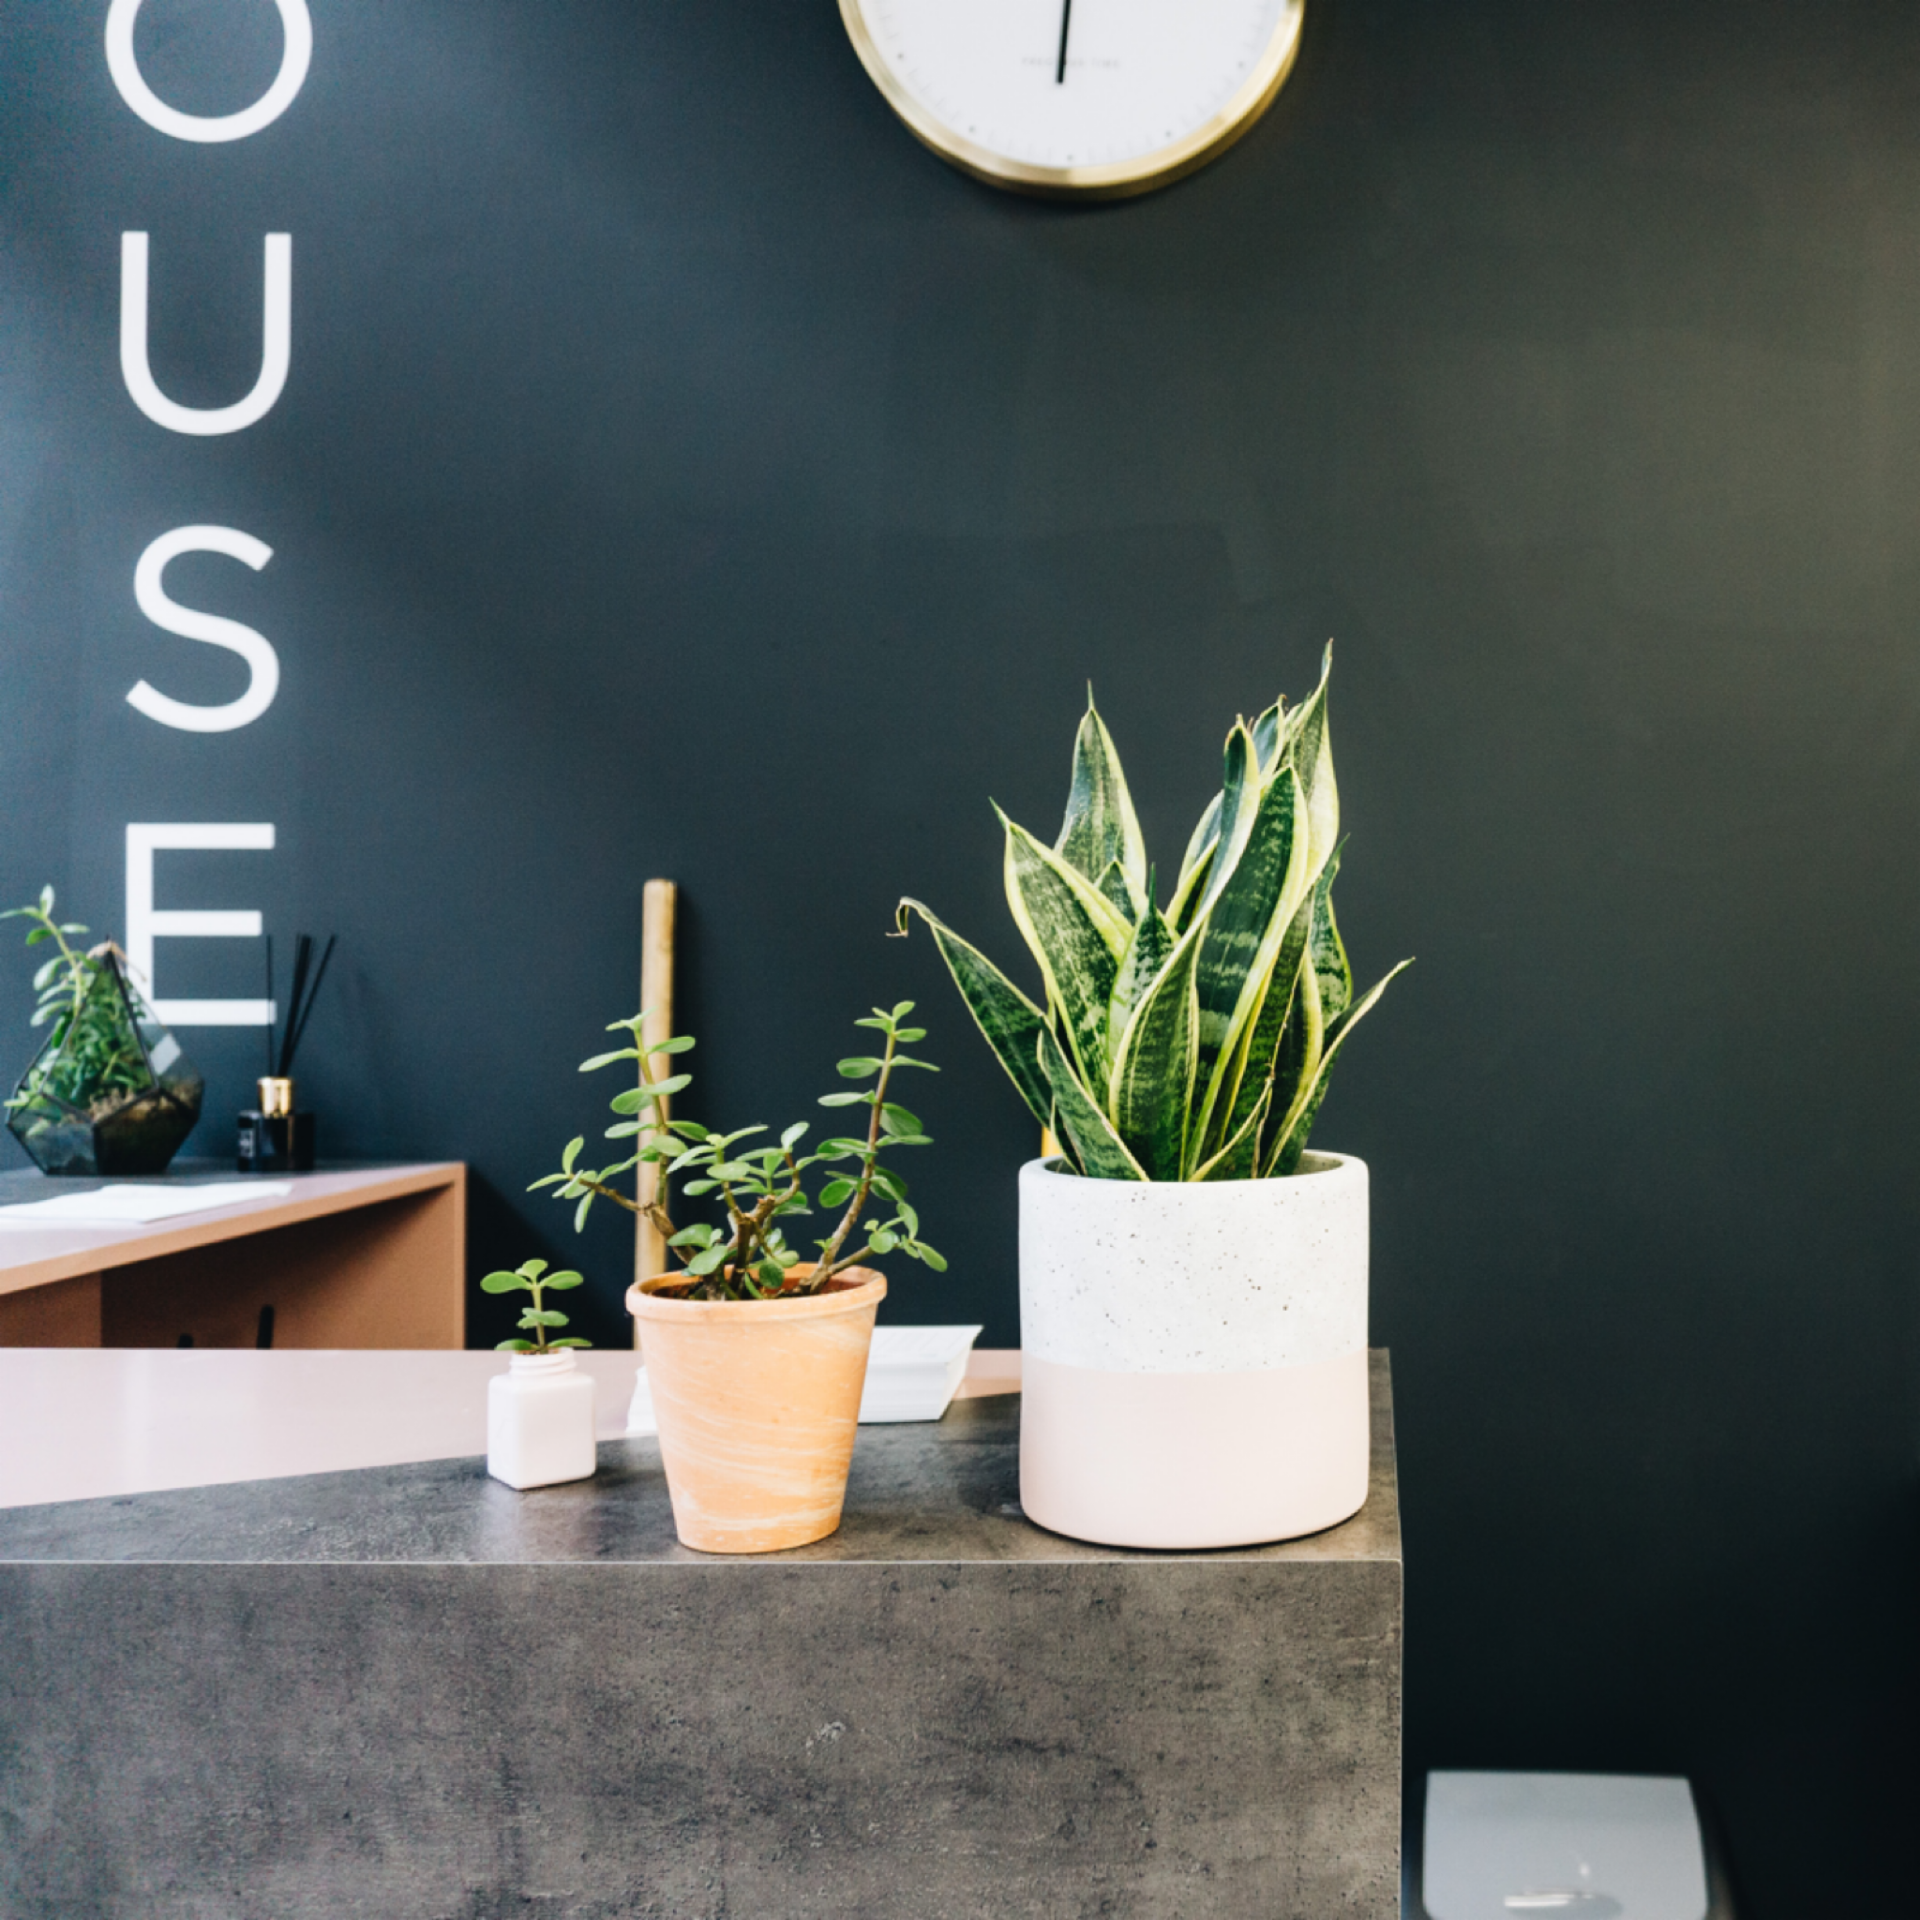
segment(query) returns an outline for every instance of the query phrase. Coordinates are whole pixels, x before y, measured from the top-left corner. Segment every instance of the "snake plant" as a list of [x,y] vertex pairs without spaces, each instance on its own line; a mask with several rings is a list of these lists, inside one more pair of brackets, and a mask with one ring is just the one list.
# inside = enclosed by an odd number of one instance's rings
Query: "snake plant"
[[1338,796],[1328,731],[1329,649],[1316,692],[1290,711],[1283,699],[1227,734],[1223,785],[1192,832],[1169,903],[1162,909],[1118,753],[1091,699],[1077,734],[1065,821],[1051,849],[995,807],[1005,831],[1005,888],[1015,922],[1041,971],[1044,1008],[916,899],[900,902],[900,930],[915,913],[926,923],[971,1013],[1037,1120],[1052,1131],[1080,1174],[1103,1179],[1195,1181],[1284,1176],[1296,1171],[1339,1051],[1394,974],[1358,998],[1333,912],[1332,889],[1340,859]]

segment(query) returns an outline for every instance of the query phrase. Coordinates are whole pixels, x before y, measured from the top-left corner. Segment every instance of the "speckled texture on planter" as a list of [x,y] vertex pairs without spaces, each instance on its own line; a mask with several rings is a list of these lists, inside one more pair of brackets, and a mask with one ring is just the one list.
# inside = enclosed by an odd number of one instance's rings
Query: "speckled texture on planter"
[[1019,1172],[1022,1352],[1057,1364],[1093,1370],[1158,1373],[1241,1372],[1317,1363],[1364,1351],[1367,1343],[1368,1187],[1366,1164],[1345,1155],[1308,1154],[1302,1172],[1285,1179],[1203,1183],[1100,1181],[1054,1171],[1035,1159]]
[[1014,1502],[1018,1399],[964,1402],[939,1425],[861,1430],[841,1532],[773,1559],[707,1559],[675,1544],[657,1449],[644,1441],[604,1446],[599,1479],[518,1496],[487,1478],[478,1459],[0,1513],[0,1911],[10,1920],[330,1920],[357,1913],[454,1920],[536,1911],[559,1920],[813,1920],[1222,1919],[1397,1914],[1401,1569],[1384,1356],[1376,1363],[1374,1487],[1362,1513],[1329,1534],[1250,1552],[1174,1557],[1089,1549],[1032,1528]]

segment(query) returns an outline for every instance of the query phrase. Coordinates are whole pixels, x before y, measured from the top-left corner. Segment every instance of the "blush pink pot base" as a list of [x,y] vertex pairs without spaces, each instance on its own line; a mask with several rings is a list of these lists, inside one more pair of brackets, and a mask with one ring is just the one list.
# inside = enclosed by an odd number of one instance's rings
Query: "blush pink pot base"
[[1095,1544],[1152,1549],[1222,1548],[1266,1543],[1318,1532],[1351,1517],[1366,1501],[1370,1467],[1368,1362],[1365,1347],[1329,1360],[1255,1371],[1164,1373],[1095,1370],[1024,1355],[1022,1372],[1021,1497],[1026,1516],[1041,1527]]

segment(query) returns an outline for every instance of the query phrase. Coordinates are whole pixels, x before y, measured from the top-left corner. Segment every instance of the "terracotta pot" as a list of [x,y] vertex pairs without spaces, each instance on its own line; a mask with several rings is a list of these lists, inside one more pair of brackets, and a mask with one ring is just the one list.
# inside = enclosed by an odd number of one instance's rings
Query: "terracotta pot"
[[664,1291],[688,1284],[684,1273],[659,1276],[632,1287],[625,1298],[638,1326],[678,1537],[686,1546],[713,1553],[762,1553],[809,1544],[834,1532],[840,1521],[876,1310],[887,1289],[885,1278],[872,1270],[848,1268],[826,1294],[750,1302],[708,1302],[662,1297]]
[[1254,1544],[1316,1532],[1350,1517],[1366,1500],[1370,1466],[1367,1352],[1368,1186],[1365,1164],[1346,1156],[1310,1152],[1289,1178],[1192,1184],[1091,1180],[1032,1161],[1019,1174],[1022,1364],[1021,1497],[1028,1518],[1081,1540],[1126,1547],[1200,1550]]

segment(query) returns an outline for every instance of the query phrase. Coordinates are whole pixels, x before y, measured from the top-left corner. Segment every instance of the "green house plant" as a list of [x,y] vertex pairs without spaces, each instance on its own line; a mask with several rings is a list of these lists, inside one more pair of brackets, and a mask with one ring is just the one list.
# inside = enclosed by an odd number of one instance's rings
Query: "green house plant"
[[[905,1000],[855,1023],[878,1034],[881,1051],[841,1059],[837,1073],[852,1084],[820,1098],[826,1108],[866,1109],[862,1128],[804,1149],[809,1124],[796,1121],[770,1142],[759,1124],[725,1132],[667,1114],[666,1102],[691,1083],[690,1074],[660,1070],[695,1044],[688,1036],[647,1044],[643,1013],[610,1025],[629,1043],[581,1063],[583,1073],[630,1064],[636,1081],[613,1096],[609,1139],[632,1145],[623,1158],[597,1170],[582,1166],[584,1135],[568,1143],[559,1169],[533,1184],[574,1205],[577,1230],[598,1198],[649,1216],[685,1262],[683,1270],[643,1279],[627,1294],[644,1351],[677,1530],[683,1544],[714,1552],[762,1552],[809,1543],[839,1525],[872,1328],[887,1281],[863,1262],[897,1252],[940,1271],[945,1259],[925,1241],[904,1180],[884,1156],[931,1143],[916,1115],[891,1097],[894,1078],[905,1070],[938,1071],[906,1051],[926,1036],[906,1023],[914,1004]],[[830,1224],[807,1261],[787,1234],[818,1209]],[[717,1217],[676,1222],[672,1185],[678,1181],[681,1201],[706,1206]],[[651,1200],[619,1184],[644,1166],[658,1170]]]
[[490,1294],[524,1293],[530,1297],[520,1316],[517,1333],[497,1345],[511,1356],[507,1373],[492,1377],[488,1384],[488,1472],[494,1477],[520,1490],[589,1478],[596,1471],[595,1388],[592,1377],[576,1369],[574,1351],[591,1345],[585,1338],[560,1334],[570,1316],[546,1303],[546,1293],[571,1291],[584,1283],[583,1275],[574,1270],[550,1271],[546,1261],[534,1258],[514,1270],[487,1273],[480,1284]]
[[1006,898],[1043,983],[1037,1000],[916,899],[901,902],[901,927],[922,918],[983,1035],[1062,1156],[1022,1169],[1023,1501],[1030,1515],[1066,1533],[1128,1546],[1220,1546],[1314,1530],[1356,1510],[1367,1487],[1366,1168],[1351,1158],[1307,1150],[1335,1061],[1388,982],[1357,996],[1331,898],[1340,861],[1339,804],[1328,718],[1330,649],[1316,691],[1296,708],[1282,699],[1227,733],[1221,789],[1201,816],[1162,905],[1116,747],[1091,700],[1076,737],[1066,818],[1051,848],[1002,813]]
[[55,892],[47,885],[35,902],[0,914],[29,921],[26,945],[54,947],[33,976],[37,999],[31,1025],[51,1030],[6,1104],[8,1128],[40,1169],[48,1174],[151,1175],[163,1172],[198,1120],[204,1091],[202,1079],[174,1037],[160,1024],[128,977],[125,957],[111,941],[85,951],[71,942],[88,927],[55,919]]

